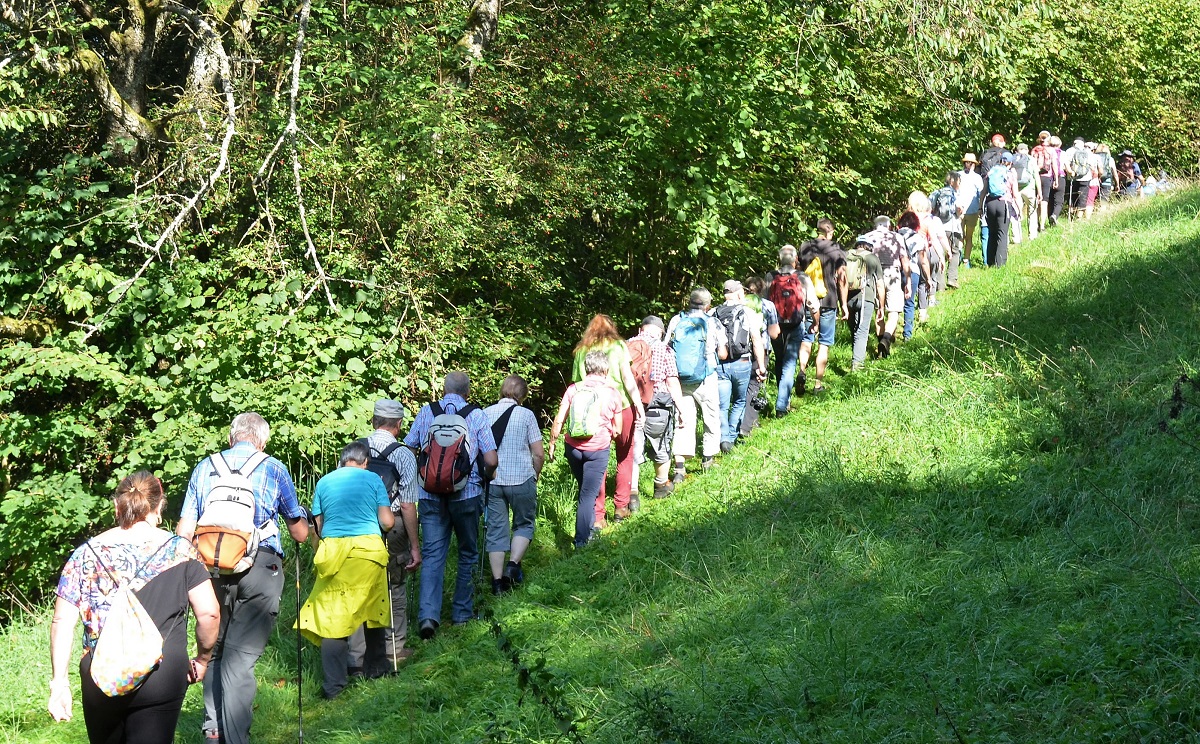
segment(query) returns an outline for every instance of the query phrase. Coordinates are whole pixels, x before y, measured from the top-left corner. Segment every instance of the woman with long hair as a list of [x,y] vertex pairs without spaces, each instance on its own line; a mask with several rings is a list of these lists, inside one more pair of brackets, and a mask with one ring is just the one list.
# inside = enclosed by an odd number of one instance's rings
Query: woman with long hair
[[[83,655],[79,664],[82,692],[82,705],[89,741],[93,742],[172,742],[187,686],[203,679],[218,635],[219,607],[209,574],[190,542],[160,528],[165,500],[161,481],[148,471],[140,471],[120,481],[113,499],[117,526],[87,541],[73,552],[60,577],[51,629],[51,667],[49,711],[58,722],[72,718],[73,698],[67,673],[77,622],[83,618]],[[127,584],[163,638],[161,662],[133,691],[111,697],[92,677],[93,652],[103,631],[118,589]],[[190,607],[196,618],[196,657],[187,656],[187,612]]]
[[[572,382],[581,382],[587,374],[584,361],[589,351],[604,351],[609,361],[607,376],[617,389],[621,405],[621,427],[613,438],[617,460],[617,473],[614,500],[616,521],[622,520],[631,514],[630,502],[635,468],[633,444],[635,423],[645,414],[631,366],[628,349],[612,318],[604,314],[597,314],[592,318],[575,348]],[[601,529],[606,526],[606,489],[603,481],[595,504],[596,528]]]

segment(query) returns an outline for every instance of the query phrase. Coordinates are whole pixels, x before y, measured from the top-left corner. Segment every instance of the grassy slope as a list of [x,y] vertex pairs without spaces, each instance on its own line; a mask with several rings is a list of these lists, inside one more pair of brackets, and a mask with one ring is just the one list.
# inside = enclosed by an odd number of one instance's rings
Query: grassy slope
[[[1197,524],[1195,450],[1159,430],[1175,378],[1198,367],[1197,283],[1200,266],[1200,192],[1173,195],[1015,248],[1007,270],[973,273],[908,347],[861,375],[843,377],[849,349],[837,347],[830,395],[819,401],[804,399],[789,419],[770,423],[708,476],[696,476],[676,498],[652,505],[580,556],[564,555],[570,507],[562,469],[550,475],[546,525],[533,552],[526,589],[485,607],[496,620],[442,633],[399,678],[354,689],[335,704],[317,701],[318,656],[306,650],[306,738],[311,741],[553,741],[561,719],[573,720],[586,741],[945,741],[997,741],[1184,740],[1200,729],[1194,686],[1200,666],[1195,625],[1200,556],[1190,537]],[[0,645],[0,739],[73,742],[82,736],[82,721],[50,727],[40,711],[46,676],[44,619],[8,629]],[[280,632],[262,664],[256,739],[271,742],[295,739],[295,687],[273,683],[294,676],[292,635]],[[1168,428],[1200,444],[1200,418],[1187,406]],[[185,707],[181,741],[197,740],[197,696]],[[532,670],[520,676],[509,656]]]

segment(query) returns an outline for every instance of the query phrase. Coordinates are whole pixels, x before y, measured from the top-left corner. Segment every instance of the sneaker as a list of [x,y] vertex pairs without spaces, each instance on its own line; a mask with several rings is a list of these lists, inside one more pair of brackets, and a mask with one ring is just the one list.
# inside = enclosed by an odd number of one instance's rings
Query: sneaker
[[674,486],[677,486],[683,483],[686,476],[686,471],[682,468],[676,468],[671,481]]
[[522,584],[524,579],[523,575],[523,571],[520,564],[510,561],[506,565],[504,571],[504,577],[509,583],[511,588]]
[[714,457],[710,456],[708,457],[704,457],[702,461],[702,471],[707,472],[712,468],[714,464]]
[[640,509],[640,498],[639,493],[633,492],[630,496],[629,509],[631,513],[637,513]]
[[919,317],[918,315],[919,322],[924,323],[928,322],[929,317],[929,313],[927,309],[919,310]]
[[506,592],[507,588],[505,579],[503,578],[492,579],[491,584],[493,596],[500,596]]
[[795,386],[793,389],[794,394],[802,397],[805,393],[806,377],[806,373],[802,372],[797,375]]
[[666,498],[672,494],[674,489],[674,484],[669,481],[660,484],[655,482],[653,497],[656,499],[661,499]]
[[733,442],[723,441],[720,444],[720,450],[723,454],[727,454],[732,451],[733,447]]
[[431,640],[436,634],[438,626],[438,622],[432,619],[428,619],[421,620],[419,624],[419,635],[422,640]]
[[962,263],[962,268],[966,269],[970,269],[971,267],[970,261],[966,259],[964,259]]
[[364,668],[360,666],[353,667],[348,667],[347,674],[348,672],[348,678],[352,680],[363,678],[365,675]]
[[627,507],[617,507],[614,516],[614,521],[619,522],[623,521],[632,515],[632,511]]
[[827,392],[827,390],[823,385],[819,387],[814,387],[813,394],[817,396],[821,396]]

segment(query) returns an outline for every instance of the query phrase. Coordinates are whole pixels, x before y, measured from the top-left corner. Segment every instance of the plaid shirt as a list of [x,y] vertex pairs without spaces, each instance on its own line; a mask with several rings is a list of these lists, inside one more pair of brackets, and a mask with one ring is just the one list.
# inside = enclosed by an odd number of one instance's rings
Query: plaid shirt
[[[299,519],[305,515],[299,504],[293,482],[285,466],[275,458],[269,456],[249,477],[254,488],[255,508],[255,522],[260,530],[270,522],[275,521],[280,513],[287,519]],[[201,505],[216,478],[216,472],[206,457],[192,472],[181,512],[181,519],[195,522],[199,521]],[[221,453],[231,470],[237,470],[256,452],[254,446],[247,442],[239,442]],[[260,544],[283,555],[282,542],[277,534],[263,538]]]
[[[461,501],[480,496],[483,488],[480,474],[476,466],[480,452],[495,452],[496,448],[486,414],[480,409],[470,413],[466,418],[469,434],[470,457],[473,465],[468,481],[460,493],[449,501]],[[405,445],[416,451],[421,451],[434,417],[429,404],[422,407],[404,441]],[[443,410],[448,413],[456,412],[468,405],[466,400],[457,394],[448,394],[439,403]],[[438,500],[443,497],[425,492],[417,478],[418,493],[421,499]]]
[[[397,509],[400,504],[417,504],[420,495],[418,487],[417,470],[415,455],[406,446],[400,446],[387,458],[395,467],[399,476],[395,493],[389,493],[393,509]],[[376,430],[367,437],[367,443],[375,455],[381,453],[398,440],[388,432],[383,430]]]
[[632,339],[645,342],[650,349],[650,379],[653,384],[652,394],[660,393],[669,394],[667,380],[672,377],[678,377],[678,373],[674,354],[670,347],[663,341],[642,331]]
[[[536,475],[529,446],[543,439],[534,414],[528,409],[518,406],[511,415],[498,450],[498,466],[492,483],[496,485],[511,486],[521,485]],[[511,398],[505,398],[484,410],[489,422],[493,426],[504,412],[517,405]]]

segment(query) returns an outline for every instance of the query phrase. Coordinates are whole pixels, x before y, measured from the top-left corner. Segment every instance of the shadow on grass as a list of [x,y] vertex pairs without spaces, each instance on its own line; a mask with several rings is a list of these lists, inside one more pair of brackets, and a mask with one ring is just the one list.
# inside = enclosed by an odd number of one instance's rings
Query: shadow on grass
[[[362,687],[334,703],[317,703],[320,668],[314,650],[306,650],[305,683],[310,740],[565,741],[545,696],[569,706],[584,741],[996,741],[1181,740],[1197,736],[1200,709],[1190,691],[1200,676],[1200,643],[1192,630],[1197,609],[1180,589],[1200,573],[1190,533],[1197,526],[1194,457],[1153,432],[1157,411],[1179,371],[1196,361],[1195,290],[1200,244],[1193,235],[1104,259],[1072,254],[1052,235],[1000,271],[978,272],[915,341],[866,374],[837,381],[834,394],[766,427],[715,471],[692,482],[673,500],[653,505],[578,556],[531,568],[528,586],[508,598],[483,601],[530,666],[544,657],[548,671],[537,688],[516,671],[483,623],[445,632],[394,679]],[[1200,192],[1178,193],[1070,232],[1077,242],[1096,232],[1160,235],[1166,218],[1197,219]],[[263,740],[285,740],[294,721],[295,689],[264,684],[260,697]],[[946,420],[924,451],[875,433],[903,412],[909,393],[922,423]],[[292,635],[282,630],[273,638],[264,676],[294,677]],[[940,405],[926,405],[913,385],[936,391]],[[199,726],[192,710],[181,730]]]

